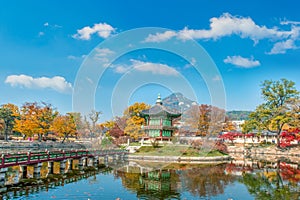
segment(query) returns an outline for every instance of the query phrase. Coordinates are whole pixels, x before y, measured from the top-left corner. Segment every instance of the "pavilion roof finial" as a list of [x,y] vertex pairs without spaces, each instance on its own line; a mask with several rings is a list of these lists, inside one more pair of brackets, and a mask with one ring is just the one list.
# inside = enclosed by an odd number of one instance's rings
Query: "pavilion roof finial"
[[156,102],[156,104],[161,105],[162,105],[162,102],[160,93],[159,92]]

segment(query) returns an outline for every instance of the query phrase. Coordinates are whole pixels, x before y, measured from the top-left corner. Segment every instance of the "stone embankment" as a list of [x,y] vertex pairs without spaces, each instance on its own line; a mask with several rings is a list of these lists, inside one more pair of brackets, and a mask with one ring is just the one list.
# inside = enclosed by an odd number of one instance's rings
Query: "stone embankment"
[[250,158],[256,160],[275,162],[279,160],[283,161],[296,163],[300,164],[300,147],[296,147],[287,149],[279,149],[273,146],[274,147],[258,147],[246,148],[234,146],[229,146],[228,151],[229,149],[229,154],[233,160],[241,160],[246,158]]
[[128,160],[137,161],[141,161],[160,162],[164,162],[183,163],[191,163],[200,164],[221,163],[228,162],[226,161],[230,160],[230,156],[225,156],[205,157],[194,157],[174,156],[153,156],[135,155],[131,154],[129,155],[128,156]]
[[248,147],[244,148],[243,146],[228,146],[228,150],[230,155],[233,154],[244,154],[257,155],[261,154],[262,155],[268,155],[287,156],[299,156],[300,158],[300,147],[289,148],[285,149],[280,149],[273,146],[271,147]]

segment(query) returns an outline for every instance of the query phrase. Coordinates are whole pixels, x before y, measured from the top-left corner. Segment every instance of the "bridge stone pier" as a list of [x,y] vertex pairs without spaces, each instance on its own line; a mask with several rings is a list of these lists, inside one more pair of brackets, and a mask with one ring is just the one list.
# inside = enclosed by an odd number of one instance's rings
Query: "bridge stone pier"
[[87,158],[85,157],[83,157],[79,159],[79,163],[78,164],[79,170],[83,170],[83,168],[87,166]]
[[5,187],[6,178],[5,180],[6,173],[8,170],[8,168],[1,168],[0,171],[0,192],[4,192],[8,189]]
[[99,156],[95,156],[93,160],[93,164],[94,166],[98,166],[99,164]]
[[22,165],[21,164],[20,169],[22,173],[22,178],[27,178],[28,174],[27,176],[27,165]]
[[94,166],[94,158],[90,157],[92,158],[87,158],[87,166],[90,167]]
[[37,179],[41,177],[41,172],[40,174],[41,171],[42,163],[38,163],[33,165],[34,170],[33,174],[33,178],[37,178]]
[[54,174],[54,162],[48,162],[48,174]]

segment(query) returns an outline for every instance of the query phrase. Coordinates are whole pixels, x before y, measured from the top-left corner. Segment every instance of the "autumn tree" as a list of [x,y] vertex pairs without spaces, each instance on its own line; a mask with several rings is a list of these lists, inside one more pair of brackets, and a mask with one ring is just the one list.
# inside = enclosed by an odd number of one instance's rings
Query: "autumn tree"
[[110,121],[105,121],[105,122],[100,124],[106,131],[106,135],[110,135],[110,131],[115,125],[115,121],[113,120],[108,120]]
[[93,135],[94,137],[97,132],[97,129],[96,124],[98,121],[102,112],[94,110],[92,110],[91,113],[88,114],[89,119],[91,122],[92,123],[88,125],[90,132],[90,137],[92,138]]
[[18,107],[12,104],[5,104],[0,107],[0,116],[1,126],[4,132],[6,142],[8,139],[8,135],[11,134],[12,131],[15,123],[15,119],[17,118],[19,114],[18,111]]
[[125,117],[116,117],[114,120],[114,121],[113,125],[109,131],[109,135],[115,138],[119,138],[123,136],[124,136],[124,130],[126,126],[126,121],[127,121]]
[[193,106],[187,113],[187,117],[186,122],[192,129],[196,129],[197,131],[197,135],[201,135],[204,136],[210,134],[215,134],[221,132],[223,129],[224,124],[225,120],[225,110],[218,108],[214,106],[203,104],[199,105],[201,106]]
[[66,114],[70,116],[73,118],[73,119],[76,125],[77,134],[80,136],[82,136],[84,134],[85,130],[85,125],[81,115],[81,113],[77,112],[70,112]]
[[143,110],[151,108],[149,107],[151,106],[144,103],[134,103],[134,104],[128,107],[124,112],[124,116],[127,120],[126,121],[126,126],[124,129],[124,134],[136,139],[143,134],[141,127],[145,122],[144,118],[140,117],[140,112]]
[[291,116],[292,120],[288,123],[288,125],[294,128],[296,128],[300,127],[300,99],[298,99],[294,101],[294,103],[289,105],[289,107],[291,110]]
[[71,136],[75,136],[76,134],[76,125],[75,120],[73,115],[69,114],[65,115],[59,115],[54,118],[52,125],[50,129],[52,131],[58,136],[63,138],[62,143]]
[[299,100],[299,92],[296,90],[294,81],[289,81],[285,79],[282,79],[278,81],[271,81],[267,80],[262,83],[261,88],[262,97],[265,102],[257,107],[256,110],[249,115],[249,121],[247,121],[245,127],[248,127],[249,130],[254,129],[262,129],[277,134],[277,146],[280,147],[280,135],[284,125],[289,123],[293,121],[293,109],[291,109],[297,100]]
[[14,130],[19,132],[27,136],[27,137],[31,137],[37,134],[38,136],[39,141],[41,141],[43,135],[47,134],[50,130],[51,125],[55,117],[58,113],[53,109],[51,104],[49,104],[43,103],[39,104],[36,102],[32,103],[26,103],[21,107],[19,119],[16,119],[15,122]]
[[236,131],[236,127],[235,126],[232,122],[232,121],[229,120],[228,117],[225,117],[225,123],[224,121],[223,131],[228,131],[226,132],[232,131]]

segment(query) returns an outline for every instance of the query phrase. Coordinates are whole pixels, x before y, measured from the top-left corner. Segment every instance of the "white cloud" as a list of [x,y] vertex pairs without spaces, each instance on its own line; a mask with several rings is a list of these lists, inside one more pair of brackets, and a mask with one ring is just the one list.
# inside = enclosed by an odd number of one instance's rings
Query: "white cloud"
[[286,53],[286,50],[291,49],[297,49],[297,47],[294,42],[294,40],[290,39],[288,39],[288,40],[280,42],[275,43],[273,47],[270,52],[267,53],[270,54],[282,54]]
[[58,28],[62,28],[62,26],[56,24],[52,25],[54,24],[49,24],[49,22],[45,22],[43,25],[43,26],[51,28],[55,28],[53,29]]
[[283,25],[290,25],[291,24],[296,25],[300,25],[300,22],[296,21],[284,20],[286,21],[281,21],[280,24]]
[[96,52],[93,57],[93,59],[94,59],[101,62],[101,63],[103,67],[107,67],[109,66],[110,56],[112,56],[115,52],[107,48],[96,48],[95,50]]
[[178,37],[182,39],[216,39],[227,36],[233,35],[237,35],[243,38],[249,38],[257,42],[259,40],[267,38],[278,39],[286,38],[292,35],[292,31],[287,31],[279,30],[276,27],[272,28],[268,28],[264,26],[257,25],[250,17],[241,17],[233,16],[228,13],[225,13],[218,18],[215,17],[210,19],[210,29],[206,30],[196,30],[185,28],[178,33]]
[[175,36],[176,36],[176,32],[172,31],[167,31],[163,33],[162,33],[150,34],[145,40],[145,42],[161,42],[166,41],[170,39]]
[[215,81],[221,81],[221,77],[219,75],[215,75],[217,76],[214,76],[212,80]]
[[39,38],[40,37],[42,36],[45,35],[45,33],[41,31],[38,33]]
[[129,67],[121,66],[123,65],[119,65],[115,67],[115,72],[117,73],[121,73],[122,74],[127,72],[128,70],[129,72]]
[[82,54],[84,55],[78,56],[71,55],[67,56],[67,59],[72,60],[80,60],[86,57],[86,55]]
[[234,65],[239,67],[246,68],[250,68],[258,66],[260,66],[260,62],[258,60],[254,60],[254,58],[253,57],[249,58],[245,58],[240,56],[227,56],[227,58],[223,60],[224,62],[225,63]]
[[96,48],[95,51],[98,52],[94,55],[97,57],[104,57],[114,54],[115,52],[107,48]]
[[[183,29],[176,32],[174,31],[166,31],[162,33],[150,34],[143,42],[163,42],[175,37],[182,40],[199,39],[203,39],[207,40],[211,39],[216,40],[225,37],[236,35],[242,38],[248,38],[254,41],[255,45],[261,40],[266,39],[272,42],[277,42],[286,43],[290,39],[294,40],[299,40],[300,28],[299,26],[300,22],[290,21],[284,21],[279,24],[284,25],[290,25],[290,29],[280,29],[277,27],[267,27],[264,25],[259,25],[254,22],[250,17],[246,17],[234,16],[228,13],[224,13],[219,17],[214,17],[210,19],[210,29],[189,29],[187,26]],[[282,51],[277,51],[280,53]]]
[[73,38],[83,40],[89,40],[93,34],[97,33],[99,37],[103,38],[107,38],[116,30],[112,26],[106,23],[97,23],[99,24],[94,24],[94,26],[92,27],[88,26],[84,27],[81,29],[77,30],[77,33],[72,36]]
[[163,33],[157,33],[153,35],[149,35],[146,39],[146,41],[151,42],[158,42],[165,41],[175,36],[176,36],[180,39],[186,40],[189,39],[218,39],[226,36],[237,35],[243,38],[250,38],[256,42],[262,39],[268,38],[269,39],[284,39],[290,37],[294,34],[293,26],[290,31],[280,30],[276,27],[270,28],[263,26],[258,25],[249,17],[245,17],[233,16],[229,13],[225,13],[219,17],[214,17],[210,19],[210,29],[190,29],[186,27],[176,33],[172,31],[167,31]]
[[191,59],[191,64],[194,65],[195,65],[197,61],[196,60],[193,56]]
[[71,55],[70,54],[67,58],[71,60],[76,60],[78,58],[75,56]]
[[55,76],[51,78],[46,77],[42,77],[34,78],[30,76],[26,75],[11,75],[6,77],[5,83],[10,85],[13,87],[23,87],[31,89],[41,89],[50,88],[56,91],[63,93],[68,93],[72,91],[72,84],[66,81],[64,77],[59,76]]
[[149,72],[156,75],[174,76],[178,76],[179,74],[180,73],[173,68],[165,64],[148,62],[145,62],[137,60],[132,59],[130,60],[131,64],[132,65],[126,66],[122,66],[120,65],[115,67],[114,69],[116,73],[124,73],[130,70],[135,70],[143,72]]

